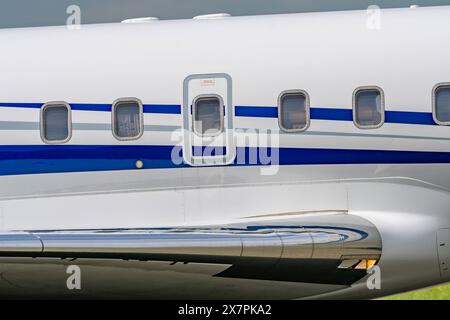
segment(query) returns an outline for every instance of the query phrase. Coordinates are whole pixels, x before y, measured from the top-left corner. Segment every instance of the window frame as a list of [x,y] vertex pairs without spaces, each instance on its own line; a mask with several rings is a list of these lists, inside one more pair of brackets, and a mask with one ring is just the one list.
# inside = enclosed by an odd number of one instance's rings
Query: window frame
[[439,90],[441,88],[446,87],[450,89],[450,82],[442,82],[435,85],[432,90],[432,116],[434,121],[437,125],[446,126],[450,125],[450,121],[439,121],[437,118],[437,113],[436,106],[437,108],[436,100],[436,96],[437,90]]
[[[192,130],[197,136],[202,137],[215,137],[220,135],[224,133],[225,129],[225,118],[224,105],[223,98],[218,94],[200,94],[194,98],[192,105]],[[195,118],[197,106],[198,101],[202,100],[206,100],[209,99],[216,99],[219,101],[220,121],[220,130],[216,133],[205,134],[201,132],[198,132],[195,123]]]
[[[53,102],[48,102],[43,105],[40,109],[40,133],[41,139],[44,143],[49,144],[62,144],[66,143],[71,139],[72,135],[72,113],[71,106],[67,102],[61,101],[51,101]],[[55,107],[65,107],[68,111],[67,115],[68,129],[67,138],[60,140],[48,140],[45,135],[46,124],[45,119],[45,111],[48,109]]]
[[[144,130],[144,119],[143,104],[141,100],[137,98],[133,97],[128,97],[122,98],[117,99],[112,103],[111,114],[111,125],[112,133],[115,138],[120,141],[128,141],[137,140],[143,136]],[[116,134],[116,111],[117,107],[122,104],[127,102],[137,103],[139,108],[139,131],[138,135],[130,137],[122,137]]]
[[[297,89],[292,89],[290,90],[286,90],[281,92],[278,97],[278,103],[277,101],[278,107],[278,124],[281,131],[288,133],[298,133],[306,131],[309,128],[311,120],[310,113],[310,100],[309,95],[305,90]],[[299,94],[303,95],[305,98],[306,123],[304,127],[299,129],[288,129],[283,126],[282,119],[282,101],[285,96],[290,95],[299,95]]]
[[[383,90],[381,87],[375,86],[371,85],[373,86],[361,86],[356,88],[353,93],[352,104],[352,119],[355,126],[360,129],[374,129],[379,128],[383,126],[385,122],[385,95]],[[380,104],[381,112],[381,120],[379,124],[375,125],[361,125],[357,123],[356,116],[356,110],[357,98],[356,100],[358,93],[359,93],[363,91],[374,91],[374,90],[378,91],[380,94],[380,100],[381,106]]]

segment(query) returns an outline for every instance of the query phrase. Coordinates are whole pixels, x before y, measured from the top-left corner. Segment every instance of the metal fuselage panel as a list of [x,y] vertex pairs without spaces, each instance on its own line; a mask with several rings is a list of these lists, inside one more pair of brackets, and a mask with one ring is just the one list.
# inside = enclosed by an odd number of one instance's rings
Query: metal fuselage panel
[[[450,7],[382,10],[380,28],[368,28],[366,11],[282,15],[204,20],[159,21],[146,24],[116,24],[84,26],[76,30],[59,27],[1,30],[0,95],[0,229],[5,232],[20,231],[44,233],[50,231],[160,228],[264,223],[267,219],[309,217],[316,222],[333,212],[358,216],[372,223],[382,243],[380,266],[383,276],[382,290],[368,290],[363,276],[359,282],[307,284],[300,275],[294,283],[241,270],[228,277],[213,277],[226,269],[206,265],[205,261],[192,261],[195,267],[153,260],[147,264],[136,262],[136,269],[155,277],[168,284],[165,297],[179,297],[169,277],[162,277],[164,270],[197,281],[200,273],[204,283],[193,297],[201,297],[215,281],[223,288],[223,297],[289,298],[314,296],[339,289],[334,297],[373,297],[448,281],[440,272],[436,236],[439,229],[449,228],[450,188],[450,127],[437,125],[432,118],[432,88],[439,83],[450,82],[450,45],[442,40],[450,37]],[[233,138],[227,140],[226,149],[235,158],[222,165],[193,166],[181,156],[191,145],[183,143],[183,129],[189,128],[189,104],[193,98],[206,93],[224,95],[226,129],[232,130]],[[380,128],[363,130],[353,125],[352,94],[356,88],[369,85],[382,88],[385,98],[385,123]],[[304,90],[309,96],[311,121],[307,131],[287,134],[279,129],[277,102],[280,93],[287,90]],[[143,134],[138,140],[118,141],[112,133],[111,110],[113,101],[125,97],[135,97],[143,102]],[[41,141],[40,114],[43,104],[50,101],[66,101],[71,107],[72,131],[70,140],[64,144],[50,145]],[[26,275],[35,267],[61,271],[65,264],[48,258],[4,257],[1,264],[12,276],[2,278],[5,289],[21,277],[10,268],[17,263]],[[125,262],[80,255],[79,260],[102,274],[101,267],[124,271]],[[27,252],[26,239],[16,239],[10,252]],[[207,79],[189,92],[192,80]],[[264,293],[267,286],[276,288],[271,295]],[[246,247],[240,237],[236,246]],[[144,168],[136,169],[137,160]]]

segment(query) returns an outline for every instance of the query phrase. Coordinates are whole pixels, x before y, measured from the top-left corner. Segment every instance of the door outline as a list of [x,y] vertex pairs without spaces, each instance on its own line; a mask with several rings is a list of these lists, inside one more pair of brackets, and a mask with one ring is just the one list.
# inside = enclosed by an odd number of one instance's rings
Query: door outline
[[[182,108],[183,124],[183,158],[185,162],[193,166],[201,166],[226,165],[230,164],[234,161],[236,153],[234,140],[234,131],[233,122],[234,114],[232,96],[232,80],[231,76],[225,73],[212,73],[210,74],[195,74],[187,76],[183,83],[183,104]],[[193,151],[192,136],[195,135],[193,124],[191,120],[192,116],[192,112],[191,105],[195,99],[189,99],[190,95],[189,88],[190,81],[195,80],[206,80],[209,79],[224,79],[226,82],[226,97],[220,97],[225,107],[224,114],[224,132],[223,136],[225,140],[225,152],[223,155],[207,156],[194,156]],[[205,92],[204,95],[219,95],[215,92]],[[212,137],[204,137],[205,140]]]

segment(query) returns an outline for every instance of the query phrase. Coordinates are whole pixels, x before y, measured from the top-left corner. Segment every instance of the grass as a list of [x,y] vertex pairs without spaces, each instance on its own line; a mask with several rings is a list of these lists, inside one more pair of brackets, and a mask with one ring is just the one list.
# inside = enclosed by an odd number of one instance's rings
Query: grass
[[387,300],[450,300],[450,284],[445,284],[447,285],[443,285],[415,291],[404,293],[383,298]]

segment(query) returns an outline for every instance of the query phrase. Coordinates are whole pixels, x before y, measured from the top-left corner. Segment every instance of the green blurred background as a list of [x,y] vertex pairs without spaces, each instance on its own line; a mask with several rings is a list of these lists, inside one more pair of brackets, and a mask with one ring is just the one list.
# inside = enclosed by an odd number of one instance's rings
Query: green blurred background
[[419,290],[382,298],[384,300],[450,300],[450,283],[448,284]]

